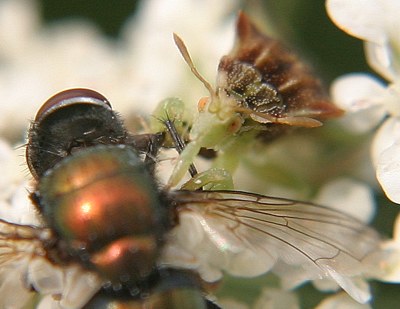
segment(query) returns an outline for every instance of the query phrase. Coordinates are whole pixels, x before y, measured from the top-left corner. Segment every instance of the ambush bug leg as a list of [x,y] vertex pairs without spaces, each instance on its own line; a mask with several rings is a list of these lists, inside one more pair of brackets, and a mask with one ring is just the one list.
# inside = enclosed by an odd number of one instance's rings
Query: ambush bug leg
[[185,122],[191,123],[190,119],[185,113],[185,105],[183,101],[178,98],[173,97],[162,100],[157,106],[152,115],[153,116],[150,121],[151,132],[163,132],[167,130],[163,122],[167,118],[172,120],[178,132],[182,132],[185,130],[184,125]]
[[212,168],[208,170],[198,174],[193,177],[182,186],[182,190],[189,190],[193,191],[201,189],[208,190],[233,190],[233,182],[231,174],[227,171],[223,169],[217,168]]
[[179,156],[173,171],[169,179],[167,184],[167,188],[176,187],[188,170],[194,159],[197,155],[202,147],[200,143],[192,141],[185,148]]

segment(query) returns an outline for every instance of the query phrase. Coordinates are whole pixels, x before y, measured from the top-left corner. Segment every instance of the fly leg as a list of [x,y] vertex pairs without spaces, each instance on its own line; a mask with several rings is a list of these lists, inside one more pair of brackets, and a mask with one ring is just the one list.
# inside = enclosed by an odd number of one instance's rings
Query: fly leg
[[[186,146],[184,141],[180,135],[179,134],[173,122],[169,118],[163,122],[174,143],[176,149],[179,154],[181,154],[183,150],[184,150]],[[191,163],[188,168],[189,174],[190,172],[191,177],[194,177],[198,173],[193,163]]]
[[163,145],[165,138],[164,132],[161,132],[153,134],[144,134],[134,135],[130,136],[130,142],[136,150],[145,154],[144,163],[148,166],[150,173],[154,173],[157,155],[160,149]]
[[[184,184],[181,189],[194,191],[197,190],[224,190],[233,188],[233,183],[232,178],[229,172],[224,169],[220,168],[212,168],[203,172],[198,173],[193,163],[190,163],[192,160],[185,161],[191,164],[188,166],[188,170],[192,178]],[[188,150],[182,138],[177,131],[173,121],[168,119],[164,121],[164,123],[166,128],[172,139],[179,154],[183,154],[181,153]],[[194,143],[189,143],[188,147],[192,147],[198,145]],[[196,156],[200,149],[196,150]],[[183,171],[186,169],[182,169]]]

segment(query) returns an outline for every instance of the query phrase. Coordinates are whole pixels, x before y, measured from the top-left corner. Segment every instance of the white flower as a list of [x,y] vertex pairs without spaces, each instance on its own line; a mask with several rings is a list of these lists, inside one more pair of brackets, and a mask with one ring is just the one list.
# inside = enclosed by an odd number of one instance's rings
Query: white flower
[[[313,212],[304,203],[298,210],[303,220],[292,222],[292,210],[278,210],[277,218],[285,217],[285,226],[290,227],[280,229],[275,226],[274,215],[276,199],[263,198],[257,199],[257,204],[253,204],[247,195],[225,195],[226,202],[207,207],[192,200],[189,207],[178,215],[180,224],[174,228],[168,236],[168,246],[164,249],[163,263],[195,269],[205,281],[215,281],[220,279],[225,272],[242,277],[254,277],[271,271],[281,279],[281,284],[284,289],[293,289],[306,281],[313,280],[323,290],[337,290],[340,286],[356,300],[363,303],[369,301],[371,296],[367,280],[370,271],[380,272],[380,264],[364,263],[364,258],[379,250],[380,240],[376,233],[346,213],[356,214],[360,221],[366,222],[371,219],[373,208],[372,196],[367,187],[349,180],[341,180],[333,183],[322,192],[318,200],[326,202],[343,213],[332,216],[329,209],[319,208],[320,213],[321,220],[306,215]],[[231,215],[231,207],[237,199],[245,202]],[[318,260],[311,264],[307,257],[318,255]],[[308,231],[298,238],[294,230]],[[347,248],[339,252],[331,252],[332,248]],[[324,224],[334,218],[334,225]],[[311,230],[313,237],[307,238]],[[218,193],[221,199],[224,193]],[[246,214],[240,214],[243,209]],[[257,211],[252,214],[252,209]],[[297,228],[292,230],[292,225]],[[205,198],[211,198],[211,194]],[[324,285],[318,284],[323,281]]]
[[253,308],[256,309],[261,309],[265,308],[274,309],[281,309],[285,308],[290,309],[299,309],[300,307],[298,299],[295,293],[274,288],[264,288],[261,295],[257,300]]
[[[190,105],[195,106],[199,92],[206,92],[201,85],[190,73],[173,42],[172,31],[180,33],[188,43],[193,55],[200,60],[201,69],[214,79],[214,71],[218,63],[218,58],[230,48],[234,29],[233,25],[236,1],[173,1],[157,0],[143,1],[137,15],[126,25],[123,36],[117,41],[106,40],[95,26],[87,22],[74,20],[43,26],[38,15],[36,2],[29,0],[5,0],[0,3],[0,112],[0,218],[14,223],[40,225],[37,211],[28,197],[33,185],[24,162],[24,147],[17,153],[7,141],[21,141],[27,127],[42,103],[53,94],[66,88],[77,87],[93,88],[104,94],[110,101],[114,109],[123,114],[152,111],[160,100],[172,95],[182,95]],[[34,248],[23,248],[20,256],[14,258],[11,264],[0,263],[0,307],[13,308],[32,299],[31,285],[39,293],[41,300],[37,308],[80,308],[102,286],[97,277],[74,266],[60,268],[33,254]],[[1,232],[7,235],[8,224],[0,225]],[[205,35],[200,40],[198,35]],[[9,240],[5,237],[3,243]]]
[[[114,108],[124,114],[140,111],[151,112],[159,101],[171,95],[179,95],[192,107],[205,89],[192,75],[174,46],[171,33],[175,31],[184,38],[196,63],[207,78],[213,81],[219,58],[230,49],[233,36],[233,12],[237,1],[195,1],[157,0],[143,1],[136,17],[127,24],[119,42],[112,42],[105,39],[93,25],[83,22],[71,22],[45,27],[41,25],[33,2],[28,0],[0,0],[0,36],[2,43],[0,47],[0,94],[2,98],[0,105],[0,135],[5,138],[15,138],[20,137],[42,102],[55,92],[67,87],[84,87],[95,88],[109,98]],[[15,261],[18,265],[12,268],[12,272],[1,264],[0,279],[0,299],[9,294],[23,304],[32,296],[27,288],[31,284],[43,297],[37,308],[79,307],[99,289],[101,284],[92,274],[83,272],[77,267],[60,268],[40,259],[32,262],[29,255]],[[21,168],[20,161],[9,144],[0,142],[0,168],[2,175],[0,182],[0,217],[17,223],[39,225],[39,221],[25,189],[30,186]],[[257,254],[249,250],[237,255],[237,259],[232,260],[233,270],[237,273],[254,270],[257,275],[265,267]],[[190,224],[191,216],[183,220],[182,229],[188,229],[187,238],[194,234],[193,242],[199,241],[195,237],[205,237],[203,232],[193,233],[200,221]],[[178,252],[180,260],[186,260],[179,266],[199,267],[189,252]],[[221,276],[221,270],[205,266],[201,270],[213,279]],[[219,263],[224,257],[211,252],[212,257]],[[296,275],[285,270],[288,279]],[[282,258],[292,263],[290,254]],[[298,283],[305,278],[298,276]],[[246,259],[254,262],[245,264]],[[221,240],[214,236],[213,241]],[[276,299],[275,295],[266,295]],[[197,27],[194,32],[193,25]]]
[[372,191],[370,187],[364,184],[348,178],[340,178],[332,181],[322,187],[314,201],[315,203],[333,208],[350,215],[366,224],[370,223],[375,214],[375,205]]
[[130,72],[131,81],[128,87],[134,93],[135,98],[145,111],[152,112],[154,108],[154,102],[158,102],[170,96],[178,96],[186,103],[188,108],[194,109],[199,98],[209,94],[202,84],[197,80],[186,65],[172,40],[172,33],[176,33],[183,38],[198,68],[207,79],[213,81],[216,77],[216,69],[222,55],[228,53],[234,38],[234,23],[236,18],[237,0],[223,1],[203,0],[205,1],[189,0],[184,1],[176,0],[153,0],[142,2],[138,15],[125,26],[124,38],[128,43],[128,51],[132,56],[129,61],[128,66],[132,68]]
[[372,156],[376,171],[377,178],[386,194],[393,202],[400,203],[400,156],[398,155],[400,148],[400,37],[397,32],[400,27],[400,2],[396,0],[327,0],[326,6],[331,19],[342,29],[348,33],[365,41],[364,43],[367,60],[371,67],[390,83],[386,86],[374,78],[364,74],[352,74],[340,78],[332,85],[332,93],[334,101],[341,107],[350,113],[357,113],[357,115],[351,115],[351,127],[357,131],[365,131],[374,127],[383,121],[376,134],[371,148]]
[[325,299],[320,303],[319,303],[315,309],[368,309],[373,308],[368,304],[362,304],[358,303],[353,299],[346,294],[344,293],[339,293]]
[[369,257],[368,258],[368,263],[371,265],[379,265],[379,268],[371,273],[371,277],[384,282],[395,283],[400,283],[400,215],[398,215],[394,225],[393,238],[388,240],[384,241],[381,246],[381,250],[376,252]]
[[219,1],[217,5],[214,1],[165,1],[155,0],[143,2],[138,14],[128,22],[121,38],[115,41],[107,40],[92,24],[82,21],[72,20],[54,24],[49,27],[44,27],[40,24],[34,0],[5,0],[0,2],[0,95],[2,99],[0,106],[0,135],[20,139],[21,131],[27,126],[27,120],[34,118],[35,113],[43,102],[53,94],[66,88],[79,87],[93,88],[104,94],[110,101],[115,109],[124,114],[135,112],[151,112],[159,101],[169,96],[182,96],[192,107],[206,90],[190,73],[173,42],[172,33],[177,31],[184,37],[202,70],[214,79],[219,57],[229,50],[233,36],[236,1]]
[[97,275],[83,270],[77,265],[71,265],[67,267],[57,267],[42,259],[37,259],[30,263],[27,278],[28,283],[34,287],[36,291],[40,293],[43,297],[38,307],[43,309],[52,308],[62,309],[67,308],[81,308],[86,304],[101,287],[102,282]]
[[396,0],[327,0],[326,3],[327,10],[332,20],[336,23],[338,27],[350,34],[365,41],[365,46],[367,55],[367,59],[372,67],[380,74],[387,79],[392,81],[399,78],[400,68],[399,50],[400,46],[398,31],[400,24],[400,20],[398,16],[400,9],[400,2]]

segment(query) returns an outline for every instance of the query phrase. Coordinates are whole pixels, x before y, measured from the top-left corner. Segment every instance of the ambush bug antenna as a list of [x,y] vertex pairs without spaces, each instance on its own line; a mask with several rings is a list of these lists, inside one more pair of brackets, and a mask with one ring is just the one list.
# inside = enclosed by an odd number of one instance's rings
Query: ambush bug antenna
[[187,48],[185,44],[181,38],[175,33],[173,33],[173,35],[174,41],[185,61],[188,65],[190,68],[192,72],[203,84],[209,92],[212,100],[212,102],[215,96],[215,92],[214,90],[208,81],[199,73],[194,64],[191,58]]

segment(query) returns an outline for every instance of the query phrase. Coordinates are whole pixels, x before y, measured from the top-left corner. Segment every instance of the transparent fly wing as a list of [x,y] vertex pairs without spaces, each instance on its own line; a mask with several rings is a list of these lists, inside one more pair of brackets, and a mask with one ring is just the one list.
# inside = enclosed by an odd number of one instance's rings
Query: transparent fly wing
[[[334,280],[355,299],[361,302],[369,301],[369,288],[362,278],[366,267],[363,263],[365,256],[379,248],[380,236],[373,230],[354,218],[335,210],[314,204],[235,191],[177,191],[171,193],[179,213],[179,224],[170,234],[170,246],[176,254],[177,248],[181,248],[183,252],[192,254],[196,262],[192,262],[192,267],[196,267],[205,280],[218,280],[222,270],[238,276],[256,276],[271,270],[284,278],[294,273],[295,284],[307,280],[327,278]],[[167,251],[165,260],[169,261]]]
[[0,219],[0,265],[2,266],[5,264],[13,262],[18,256],[39,255],[44,255],[44,249],[42,243],[44,239],[49,237],[49,231],[46,229],[38,227],[26,225],[21,225],[13,223]]
[[46,235],[46,229],[38,228],[32,226],[20,225],[8,222],[0,219],[0,308],[21,308],[32,296],[32,291],[30,288],[30,284],[26,278],[28,271],[30,262],[36,258],[40,259],[40,256],[43,255],[43,247],[40,239]]
[[[23,308],[33,295],[33,291],[40,293],[44,299],[44,304],[51,303],[51,308],[81,308],[101,287],[103,283],[102,279],[94,273],[84,270],[78,265],[73,264],[61,266],[54,264],[47,259],[44,244],[54,241],[50,229],[40,227],[16,224],[0,219],[0,308]],[[41,309],[42,304],[38,305]]]

